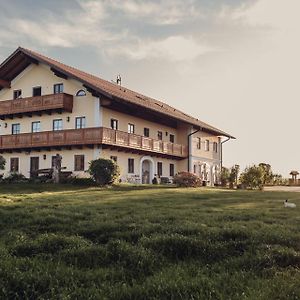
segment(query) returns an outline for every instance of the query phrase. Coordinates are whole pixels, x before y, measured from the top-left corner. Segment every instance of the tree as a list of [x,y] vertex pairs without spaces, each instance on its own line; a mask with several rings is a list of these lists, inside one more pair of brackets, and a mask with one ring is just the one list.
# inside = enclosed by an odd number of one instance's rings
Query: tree
[[271,166],[270,164],[262,163],[260,163],[259,166],[262,170],[263,174],[263,185],[270,184],[272,184],[274,179],[274,176],[272,171]]
[[233,188],[234,184],[237,185],[238,181],[238,177],[240,169],[240,166],[236,164],[237,165],[232,166],[230,170],[229,179],[230,188]]
[[228,182],[229,182],[229,175],[230,177],[229,169],[225,167],[222,167],[221,174],[220,178],[221,184],[223,187],[226,187]]
[[259,188],[263,188],[264,180],[264,173],[263,168],[259,166],[253,165],[254,166],[247,167],[241,175],[240,178],[241,183],[245,185],[247,187],[252,189]]
[[91,160],[88,172],[93,178],[96,182],[98,184],[102,186],[106,185],[110,185],[117,181],[120,175],[120,173],[119,166],[112,160],[99,158],[101,159]]
[[6,161],[3,156],[0,155],[0,170],[4,170],[5,168]]

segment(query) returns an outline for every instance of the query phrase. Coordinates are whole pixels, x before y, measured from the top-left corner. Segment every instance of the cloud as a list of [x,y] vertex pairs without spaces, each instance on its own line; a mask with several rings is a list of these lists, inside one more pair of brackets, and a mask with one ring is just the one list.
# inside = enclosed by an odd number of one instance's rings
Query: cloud
[[156,58],[161,60],[178,61],[176,62],[186,61],[190,61],[196,58],[200,55],[202,55],[212,51],[214,51],[214,49],[204,44],[202,45],[195,40],[191,37],[175,36],[171,36],[165,39],[156,41],[148,41],[140,40],[134,45],[130,45],[122,47],[118,47],[110,51],[111,55],[127,56],[135,60],[151,59]]

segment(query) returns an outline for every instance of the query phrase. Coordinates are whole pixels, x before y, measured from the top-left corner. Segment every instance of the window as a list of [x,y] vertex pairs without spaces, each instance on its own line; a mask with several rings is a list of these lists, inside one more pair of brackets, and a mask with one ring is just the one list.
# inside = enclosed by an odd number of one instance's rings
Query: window
[[111,128],[114,130],[118,130],[118,120],[114,119],[111,119]]
[[128,160],[128,173],[134,173],[134,159],[130,158]]
[[145,137],[149,137],[150,136],[150,132],[149,128],[144,128],[144,135]]
[[162,140],[162,131],[158,131],[157,135],[158,139],[158,140]]
[[33,97],[41,96],[41,87],[40,86],[38,87],[33,87],[33,94],[32,92]]
[[205,151],[209,151],[209,140],[206,140],[205,143]]
[[57,120],[53,120],[53,131],[55,131],[62,130],[63,128],[63,126],[62,119],[55,119]]
[[59,84],[54,84],[54,94],[63,93],[64,87],[63,89],[63,84],[61,83]]
[[135,128],[134,124],[128,123],[128,133],[134,134],[135,132]]
[[82,96],[86,96],[86,92],[84,90],[79,90],[76,94],[76,96],[79,96],[77,97]]
[[162,162],[157,162],[157,174],[158,176],[162,176]]
[[197,172],[197,165],[193,165],[193,173],[196,174]]
[[16,99],[21,98],[22,94],[22,90],[14,90],[13,93],[13,99]]
[[84,117],[76,117],[75,122],[75,129],[80,129],[85,128],[86,124],[86,118]]
[[170,164],[170,176],[173,177],[175,172],[174,171],[175,167],[174,169],[174,164]]
[[40,121],[34,121],[36,122],[32,122],[32,130],[30,130],[34,133],[35,132],[40,132],[41,126],[39,125],[41,125]]
[[197,149],[201,149],[201,138],[198,137],[197,140]]
[[74,155],[74,171],[84,171],[84,155]]
[[10,172],[18,172],[19,170],[19,158],[11,158],[10,161]]
[[170,141],[172,143],[176,142],[175,141],[175,136],[172,134],[169,135]]
[[217,142],[214,142],[213,145],[213,151],[217,153],[218,151],[218,146]]
[[110,156],[110,159],[114,161],[116,164],[117,162],[117,156]]
[[20,123],[16,123],[18,124],[12,124],[12,133],[13,135],[21,133],[20,132]]
[[55,164],[56,155],[55,157],[55,155],[51,157],[51,168],[53,168]]

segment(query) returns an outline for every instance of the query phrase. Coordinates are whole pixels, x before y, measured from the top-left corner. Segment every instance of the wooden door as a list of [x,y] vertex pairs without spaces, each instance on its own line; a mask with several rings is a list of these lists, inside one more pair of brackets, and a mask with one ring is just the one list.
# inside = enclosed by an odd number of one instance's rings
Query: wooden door
[[31,157],[30,160],[30,175],[31,177],[35,177],[36,176],[36,172],[34,171],[37,171],[39,168],[39,157]]

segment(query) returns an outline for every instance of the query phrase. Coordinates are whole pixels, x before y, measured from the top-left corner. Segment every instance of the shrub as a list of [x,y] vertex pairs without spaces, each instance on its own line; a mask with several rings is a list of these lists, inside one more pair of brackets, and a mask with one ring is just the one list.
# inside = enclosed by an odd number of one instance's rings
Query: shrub
[[112,184],[117,181],[120,175],[120,171],[118,166],[113,160],[107,159],[96,159],[98,160],[93,160],[90,162],[89,171],[88,169],[89,174],[93,177],[97,184],[102,185],[108,185]]
[[201,179],[196,175],[192,173],[186,172],[180,172],[174,176],[174,178],[173,183],[181,187],[197,187],[201,186]]
[[5,168],[6,161],[3,156],[0,155],[0,170],[4,170]]
[[28,180],[23,174],[15,172],[13,172],[8,175],[8,176],[3,179],[4,182],[11,183],[15,183],[28,181]]
[[250,167],[248,167],[246,168],[244,172],[244,173],[241,174],[240,180],[241,184],[243,184],[249,188],[253,189],[258,188],[262,189],[264,181],[263,175],[264,177],[263,170],[261,167],[254,165]]

